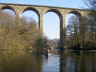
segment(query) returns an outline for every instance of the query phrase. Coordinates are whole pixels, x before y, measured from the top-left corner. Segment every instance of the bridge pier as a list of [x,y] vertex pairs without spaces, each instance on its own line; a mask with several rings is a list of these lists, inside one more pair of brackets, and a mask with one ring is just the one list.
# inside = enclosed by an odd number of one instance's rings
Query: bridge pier
[[[86,16],[81,17],[79,18],[80,22],[80,40],[79,41],[81,46],[80,47],[80,48],[84,47],[82,46],[85,42],[85,38],[86,28],[86,24],[85,26],[86,22]],[[83,37],[83,38],[82,39],[82,37]]]
[[66,28],[65,19],[65,15],[63,15],[61,20],[60,23],[60,42],[61,46],[60,44],[61,48],[60,46],[61,50],[66,50],[67,49],[66,40]]
[[43,20],[44,14],[42,12],[39,17],[39,24],[38,28],[40,29],[40,34],[42,38],[43,36]]

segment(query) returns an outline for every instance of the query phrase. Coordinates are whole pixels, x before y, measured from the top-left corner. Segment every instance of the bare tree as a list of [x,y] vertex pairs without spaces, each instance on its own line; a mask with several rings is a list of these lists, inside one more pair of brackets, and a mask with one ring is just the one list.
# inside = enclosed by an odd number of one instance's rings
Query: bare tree
[[74,45],[79,43],[79,31],[80,33],[79,28],[79,21],[77,17],[75,16],[71,16],[68,23],[67,29],[67,33],[68,37],[67,35],[68,42],[71,46],[75,46]]
[[18,21],[16,20],[14,16],[13,16],[8,13],[7,13],[0,11],[0,46],[2,46],[2,48],[7,49],[12,49],[12,48],[16,49],[20,48],[18,49],[23,49],[28,48],[26,49],[30,48],[34,48],[34,46],[36,42],[36,39],[37,41],[39,34],[40,36],[39,32],[39,29],[37,27],[36,22],[33,18],[27,19],[29,18],[24,17],[21,19],[21,23],[18,25],[17,26]]
[[87,16],[87,20],[86,29],[86,39],[87,37],[86,42],[88,42],[90,44],[90,48],[92,46],[96,47],[96,0],[82,0],[88,8],[86,9],[90,10],[89,16]]

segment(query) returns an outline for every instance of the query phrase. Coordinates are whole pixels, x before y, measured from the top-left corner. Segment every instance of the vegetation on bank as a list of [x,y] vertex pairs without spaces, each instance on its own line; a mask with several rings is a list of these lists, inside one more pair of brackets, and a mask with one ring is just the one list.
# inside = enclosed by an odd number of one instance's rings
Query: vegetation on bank
[[0,49],[14,49],[12,50],[17,49],[23,49],[27,50],[25,49],[29,50],[27,49],[38,50],[36,49],[41,50],[45,48],[50,47],[56,48],[58,46],[59,40],[57,39],[55,39],[51,40],[47,38],[49,37],[44,36],[43,38],[42,35],[41,36],[40,32],[39,28],[37,28],[37,22],[32,18],[28,18],[24,16],[20,18],[22,19],[20,20],[16,19],[15,16],[6,12],[0,11]]
[[[43,40],[41,36],[39,31],[40,31],[37,27],[36,22],[33,18],[29,18],[23,17],[22,16],[21,21],[17,20],[16,19],[14,16],[8,13],[6,13],[2,11],[0,11],[0,49],[32,49],[36,48],[34,49],[42,47],[44,45],[39,44],[43,42],[40,41],[44,41]],[[40,45],[42,46],[37,46]]]
[[82,17],[81,19],[80,17],[78,18],[75,16],[70,17],[69,24],[66,29],[67,29],[67,45],[69,49],[80,50],[96,50],[96,4],[95,6],[96,0],[84,0],[85,4],[87,5],[89,10],[90,10],[90,12],[88,16],[84,18]]

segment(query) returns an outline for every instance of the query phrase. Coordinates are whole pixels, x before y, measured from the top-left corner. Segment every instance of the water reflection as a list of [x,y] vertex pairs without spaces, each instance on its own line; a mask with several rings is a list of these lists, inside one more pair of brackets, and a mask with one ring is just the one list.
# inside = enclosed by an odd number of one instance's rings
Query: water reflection
[[60,64],[59,62],[60,58],[59,60],[60,56],[61,55],[51,54],[50,57],[49,55],[47,59],[44,59],[43,57],[43,72],[59,72]]
[[42,72],[42,57],[41,56],[37,56],[34,54],[27,53],[24,51],[4,51],[0,53],[0,72]]
[[90,51],[66,51],[62,53],[61,52],[60,61],[60,72],[96,72],[96,52]]
[[37,52],[29,51],[12,51],[9,50],[5,51],[0,51],[0,72],[96,72],[96,52],[94,51],[70,51],[58,52],[60,51],[55,52],[46,58],[45,55],[42,54]]

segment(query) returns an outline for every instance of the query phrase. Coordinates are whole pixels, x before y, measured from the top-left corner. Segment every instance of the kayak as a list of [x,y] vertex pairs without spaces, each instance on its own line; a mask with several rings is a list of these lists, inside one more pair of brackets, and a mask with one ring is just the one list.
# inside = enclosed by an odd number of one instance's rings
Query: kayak
[[52,53],[48,53],[48,56],[52,55],[50,54]]
[[50,56],[52,54],[50,53],[45,53],[45,56]]

